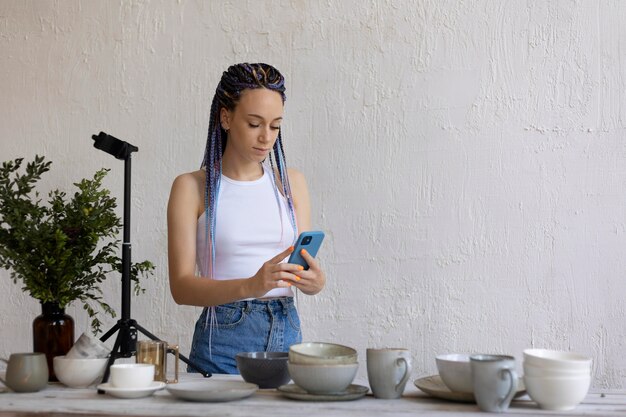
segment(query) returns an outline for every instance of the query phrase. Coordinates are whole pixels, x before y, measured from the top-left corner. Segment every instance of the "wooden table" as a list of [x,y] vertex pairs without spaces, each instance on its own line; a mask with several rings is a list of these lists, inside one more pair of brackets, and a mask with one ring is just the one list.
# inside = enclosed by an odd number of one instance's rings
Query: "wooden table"
[[[165,390],[159,391],[150,397],[138,399],[119,399],[97,393],[95,388],[85,389],[71,389],[57,383],[49,384],[47,388],[37,393],[17,393],[5,392],[0,394],[0,417],[26,416],[30,417],[41,416],[53,417],[69,415],[76,416],[117,416],[121,415],[144,416],[233,416],[259,417],[268,416],[322,416],[326,417],[341,416],[414,416],[418,415],[439,416],[486,416],[473,404],[455,403],[432,398],[416,389],[411,380],[403,397],[397,400],[381,400],[369,395],[355,401],[337,402],[307,402],[287,399],[275,390],[260,390],[249,398],[232,402],[216,403],[196,403],[177,400]],[[508,411],[507,415],[610,416],[626,416],[626,391],[592,392],[575,410],[564,412],[542,411],[526,396],[514,401]],[[201,377],[195,374],[183,374],[181,381],[193,380]],[[215,375],[216,379],[240,379],[240,376]],[[368,386],[367,382],[358,380],[354,383]]]

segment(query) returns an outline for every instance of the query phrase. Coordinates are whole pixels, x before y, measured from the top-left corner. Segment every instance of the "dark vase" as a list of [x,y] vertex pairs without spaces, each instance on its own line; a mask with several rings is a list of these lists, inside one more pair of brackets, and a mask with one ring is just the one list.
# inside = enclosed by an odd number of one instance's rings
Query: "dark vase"
[[46,355],[49,371],[49,381],[57,381],[53,367],[53,357],[58,356],[65,355],[73,345],[74,341],[74,321],[71,316],[65,314],[65,310],[60,308],[58,303],[42,303],[42,314],[33,320],[33,334],[34,352],[40,352]]

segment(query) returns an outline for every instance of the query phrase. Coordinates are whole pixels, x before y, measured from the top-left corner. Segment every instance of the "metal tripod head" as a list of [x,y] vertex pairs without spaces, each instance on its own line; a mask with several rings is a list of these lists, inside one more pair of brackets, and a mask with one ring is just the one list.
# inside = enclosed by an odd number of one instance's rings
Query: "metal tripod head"
[[94,140],[94,147],[112,155],[117,159],[124,160],[129,157],[132,152],[137,152],[138,148],[135,146],[105,133],[101,131],[98,135],[92,135],[92,139]]

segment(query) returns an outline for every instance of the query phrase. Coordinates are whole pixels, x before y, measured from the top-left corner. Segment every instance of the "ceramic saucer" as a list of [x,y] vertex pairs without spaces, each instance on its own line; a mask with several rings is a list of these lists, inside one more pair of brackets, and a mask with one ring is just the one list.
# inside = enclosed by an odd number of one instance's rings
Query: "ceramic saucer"
[[306,401],[343,401],[354,400],[365,396],[369,389],[368,387],[353,384],[348,386],[344,391],[336,393],[324,394],[313,394],[294,384],[287,384],[279,387],[278,391],[282,393],[287,398]]
[[258,385],[241,381],[213,380],[205,380],[201,381],[191,381],[168,385],[166,390],[174,397],[189,401],[208,402],[221,402],[242,399],[250,396],[258,390]]
[[[421,378],[414,381],[415,386],[422,391],[434,397],[447,400],[461,402],[475,403],[475,401],[473,393],[459,392],[451,391],[444,383],[439,375],[430,376]],[[525,387],[521,378],[518,381],[518,386],[514,398],[517,398],[526,394]]]
[[146,397],[151,395],[155,392],[164,388],[165,388],[166,384],[164,382],[154,381],[148,387],[138,388],[118,388],[114,387],[109,383],[104,383],[97,386],[97,389],[105,391],[108,394],[115,397],[129,399]]

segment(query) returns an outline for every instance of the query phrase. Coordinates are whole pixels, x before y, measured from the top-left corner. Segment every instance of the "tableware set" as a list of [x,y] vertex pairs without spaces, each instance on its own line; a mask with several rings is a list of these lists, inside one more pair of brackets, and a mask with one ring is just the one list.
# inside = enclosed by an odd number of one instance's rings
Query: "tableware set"
[[432,396],[453,401],[476,402],[481,410],[491,412],[505,412],[512,399],[526,394],[543,409],[552,410],[569,410],[575,408],[585,397],[589,389],[591,378],[591,358],[575,353],[541,349],[525,349],[523,363],[524,377],[518,376],[515,369],[515,357],[503,355],[467,354],[453,354],[437,355],[436,360],[439,375],[421,378],[415,381],[416,387]]
[[[178,368],[172,381],[165,379],[167,349],[172,349],[166,342],[141,342],[137,345],[137,363],[112,364],[110,368],[110,381],[96,387],[117,398],[142,398],[164,388],[174,397],[190,401],[228,401],[247,398],[260,388],[276,388],[287,398],[306,401],[343,401],[361,398],[369,391],[368,387],[352,384],[359,366],[356,350],[347,346],[322,342],[310,342],[293,345],[288,352],[242,352],[236,356],[237,366],[246,382],[211,380],[193,381],[172,385],[178,378]],[[575,408],[585,397],[590,387],[592,358],[575,353],[542,349],[525,349],[523,363],[524,377],[517,376],[514,356],[457,353],[440,355],[435,358],[439,374],[414,380],[415,387],[432,396],[452,401],[475,402],[481,410],[491,412],[505,412],[513,398],[527,394],[544,410],[569,410]],[[392,399],[401,397],[412,369],[410,351],[400,348],[367,348],[367,375],[374,398]],[[88,356],[104,356],[107,351],[93,338],[81,337],[74,353],[54,358],[54,371],[61,382],[71,388],[84,388],[98,383],[106,367],[108,358]],[[13,353],[8,360],[0,359],[7,363],[6,376],[1,382],[14,392],[36,392],[47,386],[48,370],[45,354],[39,353]],[[294,383],[287,384],[291,378]]]
[[280,386],[278,390],[289,398],[302,400],[321,401],[336,401],[360,398],[368,392],[369,388],[351,384],[359,367],[357,352],[353,348],[333,343],[317,342],[307,342],[290,346],[288,356],[287,367],[294,384]]

